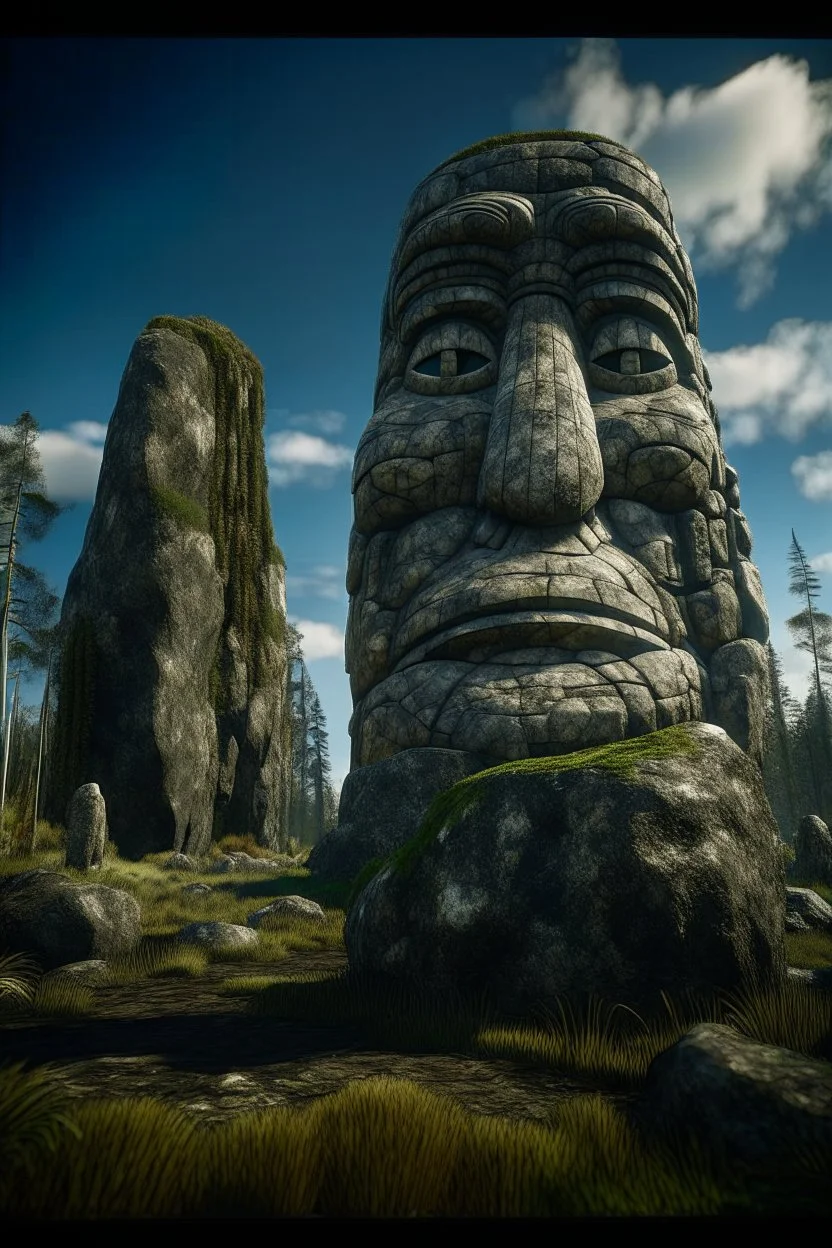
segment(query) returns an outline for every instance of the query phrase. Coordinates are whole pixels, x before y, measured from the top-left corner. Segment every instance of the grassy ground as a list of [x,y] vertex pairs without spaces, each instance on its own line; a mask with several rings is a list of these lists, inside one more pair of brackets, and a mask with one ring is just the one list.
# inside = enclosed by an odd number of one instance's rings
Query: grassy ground
[[[724,1021],[754,1039],[832,1061],[832,996],[798,983],[707,1000],[666,1001],[663,1016],[645,1020],[605,1002],[563,1002],[557,1013],[519,1022],[498,1017],[485,1001],[442,1000],[363,981],[347,974],[234,978],[225,991],[243,994],[257,1017],[358,1023],[369,1047],[511,1059],[532,1069],[557,1070],[587,1089],[559,1106],[548,1126],[472,1115],[455,1102],[403,1080],[363,1079],[300,1109],[276,1108],[209,1128],[163,1103],[142,1099],[65,1101],[45,1068],[0,1067],[0,1209],[19,1216],[86,1217],[338,1215],[564,1215],[830,1211],[824,1160],[807,1153],[778,1175],[725,1173],[689,1139],[659,1146],[645,1138],[616,1102],[615,1092],[638,1093],[652,1060],[698,1021]],[[110,963],[109,982],[125,984],[159,976],[198,977],[211,961],[277,962],[292,950],[342,949],[346,885],[323,888],[299,865],[279,876],[163,871],[164,854],[133,863],[120,861],[111,848],[94,881],[131,891],[142,907],[143,940],[133,955]],[[0,1010],[7,1015],[64,1018],[95,1013],[95,988],[56,977],[41,983],[31,962],[0,958]],[[274,919],[262,929],[257,948],[209,951],[173,941],[179,927],[198,918],[245,924],[248,915],[276,897],[296,893],[322,903],[326,921]],[[832,936],[814,933],[787,934],[787,961],[794,966],[832,966]],[[64,871],[59,829],[44,828],[34,858],[0,860],[0,876],[37,866]],[[211,894],[183,894],[183,884],[209,882]],[[246,842],[229,840],[218,849],[256,849]],[[817,885],[817,892],[832,901],[832,890]]]

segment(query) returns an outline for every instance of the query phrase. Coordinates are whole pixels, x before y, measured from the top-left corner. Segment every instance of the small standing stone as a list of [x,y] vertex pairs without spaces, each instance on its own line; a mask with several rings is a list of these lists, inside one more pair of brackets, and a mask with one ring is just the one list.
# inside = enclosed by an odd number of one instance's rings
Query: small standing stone
[[827,825],[818,815],[805,815],[800,822],[795,840],[795,858],[791,873],[795,878],[822,883],[832,883],[832,835]]
[[106,807],[98,783],[92,782],[80,786],[74,793],[68,805],[67,820],[67,844],[65,866],[79,870],[97,869],[102,866],[107,833]]

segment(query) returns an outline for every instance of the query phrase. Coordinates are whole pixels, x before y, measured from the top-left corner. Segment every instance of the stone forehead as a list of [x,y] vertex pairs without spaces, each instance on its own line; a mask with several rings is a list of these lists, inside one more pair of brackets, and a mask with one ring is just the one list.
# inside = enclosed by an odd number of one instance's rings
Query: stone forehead
[[[416,226],[428,216],[461,197],[485,191],[501,191],[532,198],[541,210],[550,197],[571,190],[597,188],[600,193],[623,197],[642,208],[666,232],[674,246],[680,268],[684,273],[689,298],[690,330],[698,332],[698,297],[691,265],[675,227],[670,200],[658,175],[645,161],[624,146],[600,139],[565,138],[515,141],[447,160],[425,178],[413,192],[401,222],[389,277],[394,282],[403,245]],[[386,298],[382,323],[386,320],[388,303]]]
[[635,200],[676,237],[670,201],[659,177],[649,165],[627,148],[600,141],[539,140],[511,143],[446,162],[425,178],[411,196],[401,226],[402,234],[406,234],[425,216],[458,197],[484,190],[503,190],[528,195],[538,195],[583,186],[600,186]]

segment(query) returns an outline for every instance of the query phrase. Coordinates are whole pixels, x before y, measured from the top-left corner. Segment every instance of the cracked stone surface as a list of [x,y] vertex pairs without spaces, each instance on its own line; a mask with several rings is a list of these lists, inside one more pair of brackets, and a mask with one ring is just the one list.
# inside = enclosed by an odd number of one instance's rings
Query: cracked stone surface
[[385,295],[375,409],[356,450],[353,479],[354,511],[347,582],[350,602],[346,649],[354,707],[351,729],[353,770],[417,747],[473,751],[495,761],[562,753],[689,721],[715,722],[757,762],[761,758],[768,617],[735,472],[726,462],[699,342],[696,286],[660,178],[637,155],[613,143],[565,139],[515,142],[442,165],[419,185],[405,210]]

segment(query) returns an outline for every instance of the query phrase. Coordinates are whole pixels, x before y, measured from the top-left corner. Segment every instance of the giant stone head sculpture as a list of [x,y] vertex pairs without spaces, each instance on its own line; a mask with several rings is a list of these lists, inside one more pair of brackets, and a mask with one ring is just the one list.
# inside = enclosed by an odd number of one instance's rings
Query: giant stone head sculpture
[[767,614],[734,471],[727,465],[698,338],[697,297],[691,266],[677,235],[667,194],[653,169],[622,145],[571,132],[488,140],[444,163],[418,186],[404,214],[385,295],[374,412],[355,453],[354,516],[348,566],[347,662],[354,704],[351,726],[353,770],[415,746],[473,751],[495,761],[560,754],[696,719],[717,723],[758,760],[762,744]]

